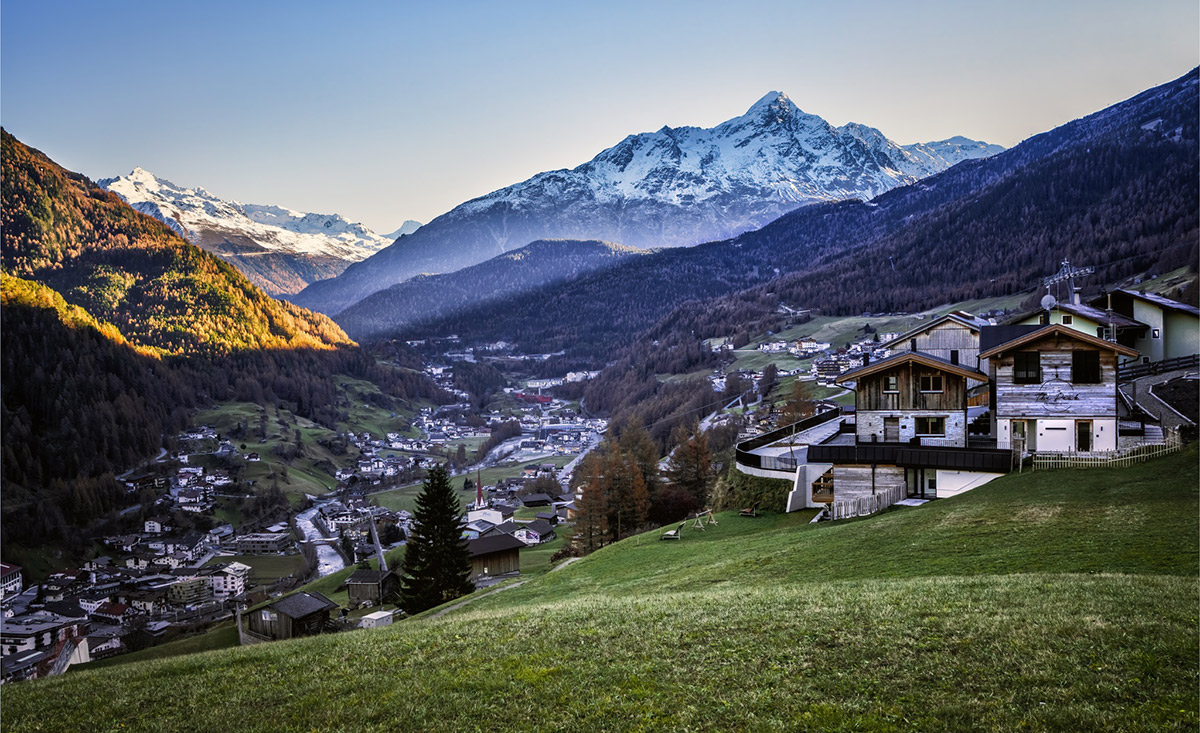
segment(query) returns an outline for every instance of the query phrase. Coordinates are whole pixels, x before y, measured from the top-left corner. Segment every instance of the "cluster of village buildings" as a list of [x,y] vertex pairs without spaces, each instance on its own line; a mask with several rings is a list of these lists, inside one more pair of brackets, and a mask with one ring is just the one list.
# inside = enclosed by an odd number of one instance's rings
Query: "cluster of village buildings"
[[[1048,298],[1042,309],[1018,315],[1001,324],[958,311],[931,320],[879,344],[890,352],[880,360],[865,354],[862,364],[838,375],[833,382],[855,391],[854,409],[830,411],[811,420],[809,442],[799,449],[791,436],[772,445],[769,435],[739,446],[738,468],[747,473],[793,479],[789,510],[885,495],[925,499],[952,496],[980,485],[1020,466],[1022,460],[1036,453],[1108,454],[1134,445],[1164,441],[1160,416],[1148,414],[1144,404],[1118,386],[1138,373],[1172,369],[1193,370],[1179,379],[1190,379],[1194,396],[1197,358],[1200,353],[1200,310],[1157,295],[1119,289],[1085,304],[1077,295],[1063,304]],[[1195,420],[1170,409],[1194,427]]]

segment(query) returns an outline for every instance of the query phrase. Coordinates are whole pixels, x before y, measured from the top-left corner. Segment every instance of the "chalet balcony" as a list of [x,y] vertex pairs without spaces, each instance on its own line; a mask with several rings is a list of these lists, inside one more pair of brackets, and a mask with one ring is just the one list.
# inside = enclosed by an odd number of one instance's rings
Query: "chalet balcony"
[[841,440],[809,447],[807,457],[811,463],[831,463],[837,465],[883,465],[997,473],[1006,473],[1013,469],[1013,451],[1001,448],[954,447],[906,443],[846,443]]
[[807,462],[806,452],[809,445],[826,439],[838,433],[840,409],[830,409],[804,420],[780,428],[739,443],[735,451],[737,468],[746,474],[792,480],[799,466]]

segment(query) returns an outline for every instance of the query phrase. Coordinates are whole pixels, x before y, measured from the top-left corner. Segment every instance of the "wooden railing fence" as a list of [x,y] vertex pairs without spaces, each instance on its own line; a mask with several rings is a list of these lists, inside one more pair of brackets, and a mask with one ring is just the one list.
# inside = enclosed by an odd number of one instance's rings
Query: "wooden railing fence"
[[832,502],[829,506],[829,515],[831,519],[836,520],[869,515],[877,512],[904,498],[907,492],[906,487],[902,485],[881,490],[872,495]]
[[1178,452],[1183,446],[1183,441],[1176,432],[1167,432],[1164,436],[1164,442],[1160,444],[1143,444],[1125,450],[1096,452],[1038,452],[1032,455],[1032,470],[1060,468],[1119,468],[1143,463],[1152,459]]

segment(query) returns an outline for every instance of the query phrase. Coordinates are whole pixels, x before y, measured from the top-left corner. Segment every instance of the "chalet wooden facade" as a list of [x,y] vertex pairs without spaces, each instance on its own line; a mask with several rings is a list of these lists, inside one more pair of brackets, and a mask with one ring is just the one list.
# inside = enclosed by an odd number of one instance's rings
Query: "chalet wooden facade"
[[380,604],[399,589],[399,579],[392,571],[382,571],[370,569],[358,569],[346,581],[348,600],[352,603],[365,603]]
[[[248,635],[251,641],[280,640],[320,634],[331,623],[330,612],[339,608],[337,604],[319,593],[302,591],[279,599],[265,607],[247,614]],[[243,637],[243,644],[248,641]]]
[[918,352],[941,359],[949,363],[979,368],[980,329],[991,323],[961,310],[942,316],[891,339],[881,345],[896,351],[907,351]]
[[1119,357],[1137,357],[1136,349],[1089,335],[1062,323],[1043,326],[983,351],[981,357],[988,360],[992,387],[994,392],[993,433],[1000,444],[1021,445],[1028,451],[1111,451],[1117,448],[1118,433],[1117,370]]
[[916,351],[907,351],[845,373],[836,380],[839,384],[856,383],[856,436],[858,441],[868,443],[924,442],[947,447],[967,447],[967,393],[972,384],[986,384],[988,376],[977,369]]
[[501,533],[469,541],[468,545],[472,566],[471,581],[476,582],[485,577],[493,577],[520,573],[520,551],[526,544],[509,534]]

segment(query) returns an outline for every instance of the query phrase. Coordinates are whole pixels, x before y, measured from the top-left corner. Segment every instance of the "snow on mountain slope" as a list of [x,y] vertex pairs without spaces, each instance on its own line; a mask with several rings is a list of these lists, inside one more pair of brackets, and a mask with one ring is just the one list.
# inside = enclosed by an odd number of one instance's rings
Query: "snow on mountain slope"
[[295,298],[297,303],[332,314],[371,293],[421,273],[448,272],[472,265],[539,239],[607,240],[641,248],[689,245],[728,238],[759,227],[804,204],[850,198],[867,199],[945,169],[962,160],[988,156],[1003,148],[958,137],[939,142],[900,146],[873,128],[853,123],[837,129],[816,115],[804,113],[784,94],[773,91],[757,101],[745,114],[709,129],[693,127],[669,128],[630,136],[575,169],[550,171],[462,204],[333,279],[313,284]]
[[246,204],[219,199],[202,188],[183,188],[138,167],[128,175],[98,181],[99,185],[118,194],[136,209],[160,219],[187,239],[197,243],[204,234],[247,238],[265,250],[272,252],[329,257],[349,261],[359,261],[392,243],[395,239],[377,234],[361,224],[350,222],[341,216],[299,212],[279,206]]

